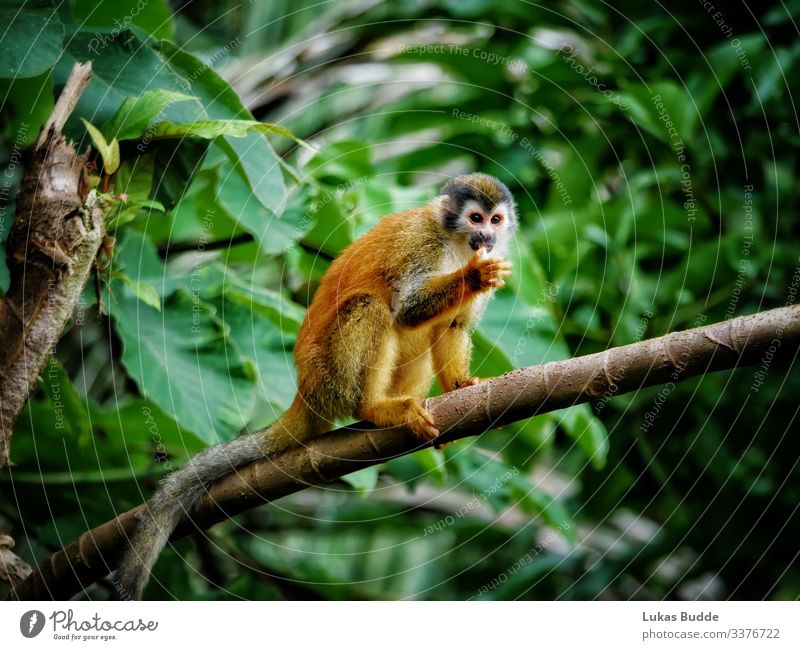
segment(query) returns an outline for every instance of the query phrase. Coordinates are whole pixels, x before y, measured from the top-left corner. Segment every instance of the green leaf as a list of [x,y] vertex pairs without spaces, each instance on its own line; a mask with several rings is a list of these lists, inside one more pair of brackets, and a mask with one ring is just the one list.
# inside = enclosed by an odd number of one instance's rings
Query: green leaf
[[138,201],[137,204],[145,208],[162,212],[165,212],[165,208],[163,204],[156,200],[144,199],[145,200]]
[[342,181],[347,182],[362,177],[374,175],[375,171],[370,159],[370,146],[359,140],[346,140],[332,143],[327,146],[309,161],[306,166],[306,171],[321,180],[329,178],[335,184]]
[[670,81],[663,81],[651,84],[649,88],[642,84],[632,86],[620,95],[629,106],[631,118],[641,127],[672,147],[678,146],[682,142],[686,144],[691,141],[698,115],[698,109],[692,96],[688,95],[685,89]]
[[103,160],[104,171],[108,174],[113,174],[118,168],[120,164],[119,142],[115,139],[108,143],[100,130],[95,127],[82,117],[81,119],[90,135],[94,145]]
[[114,191],[118,194],[123,193],[127,195],[130,202],[135,202],[143,205],[144,201],[148,200],[151,193],[155,158],[155,154],[148,154],[134,157],[121,163],[114,179]]
[[335,256],[355,239],[355,225],[333,194],[328,193],[315,196],[308,209],[308,213],[313,221],[313,225],[304,237],[304,241],[315,248]]
[[5,125],[5,137],[19,150],[26,148],[35,142],[41,128],[48,119],[54,105],[52,72],[48,71],[41,75],[27,78],[17,77],[12,79],[0,78],[0,97],[3,97],[3,116],[7,121]]
[[227,136],[215,141],[233,163],[236,170],[246,182],[259,202],[274,214],[278,215],[284,210],[286,199],[286,191],[281,170],[280,160],[264,136],[259,133],[251,133],[243,138]]
[[62,52],[62,44],[64,37],[64,27],[52,5],[48,0],[4,0],[0,5],[0,24],[3,30],[2,43],[0,50],[0,77],[8,78],[31,77],[43,74],[55,64]]
[[[87,27],[127,26],[133,25],[142,29],[157,38],[172,38],[174,29],[171,12],[167,0],[96,0],[90,3],[83,0],[69,0],[73,17],[78,23]],[[97,49],[101,51],[101,44],[97,44]]]
[[[110,120],[128,98],[137,97],[150,90],[162,89],[178,93],[187,93],[186,82],[166,66],[162,57],[129,30],[96,29],[93,33],[78,31],[68,39],[64,51],[55,68],[55,82],[57,86],[65,84],[75,62],[92,58],[92,78],[81,96],[71,119],[67,123],[65,132],[77,140],[82,134],[78,116],[90,116],[93,123],[102,124]],[[182,101],[173,103],[166,108],[163,118],[177,123],[205,118],[206,114],[199,101]],[[99,48],[98,39],[104,46]]]
[[163,121],[163,116],[169,106],[177,102],[192,101],[197,101],[195,97],[182,93],[160,88],[146,91],[140,96],[127,98],[109,121],[103,126],[102,130],[107,136],[116,138],[121,141],[125,140],[140,139],[145,136],[152,138],[156,133],[156,126]]
[[[113,273],[122,272],[133,280],[145,282],[155,287],[160,296],[165,297],[173,293],[182,278],[168,273],[163,260],[159,256],[152,243],[135,230],[126,230],[121,233],[114,250],[113,263]],[[114,290],[118,286],[130,297],[135,297],[125,284],[113,286]],[[109,296],[108,301],[112,303],[115,298]]]
[[299,210],[288,210],[278,215],[265,208],[256,199],[245,181],[234,169],[233,165],[227,161],[218,168],[219,179],[215,196],[216,202],[230,220],[238,227],[252,234],[262,253],[272,255],[281,253],[301,239],[310,227],[312,222]]
[[222,289],[216,300],[209,301],[217,307],[231,340],[235,341],[240,354],[253,364],[258,383],[253,414],[247,426],[251,429],[260,429],[272,423],[289,407],[296,393],[296,385],[293,355],[294,334],[291,327],[282,332],[281,326],[253,306],[230,299],[227,282],[223,294]]
[[180,289],[164,302],[162,314],[149,308],[141,309],[139,300],[122,297],[109,308],[123,342],[122,363],[145,397],[154,402],[166,413],[210,445],[231,439],[243,428],[251,416],[255,395],[256,379],[252,365],[242,359],[219,321],[213,308]]
[[116,172],[120,165],[120,150],[118,141],[115,137],[109,144],[108,158],[104,157],[104,168],[108,174],[112,174]]
[[54,416],[54,425],[56,430],[62,429],[65,436],[74,437],[73,442],[85,445],[91,440],[91,427],[87,412],[86,400],[79,395],[62,365],[55,357],[51,357],[41,375],[45,395]]
[[[282,211],[286,198],[286,191],[278,157],[262,133],[250,131],[244,138],[225,136],[217,142],[223,148],[258,200],[263,206],[277,214]],[[253,120],[252,116],[231,86],[204,62],[167,41],[161,41],[159,47],[170,69],[181,75],[190,88],[192,94],[200,99],[209,118],[225,120]]]
[[609,447],[607,430],[601,421],[592,414],[591,407],[587,404],[582,404],[557,412],[561,419],[559,424],[579,446],[589,459],[593,467],[597,470],[602,469],[606,463]]
[[[165,452],[170,455],[173,465],[184,460],[187,456],[202,450],[205,446],[195,435],[186,435],[176,421],[161,411],[156,404],[140,398],[128,398],[124,401],[115,401],[110,405],[102,407],[94,406],[91,413],[92,422],[95,430],[102,430],[112,439],[120,441],[120,445],[127,456],[134,450],[138,449],[147,453],[148,464],[152,464],[153,453]],[[142,436],[142,427],[146,428],[149,435]],[[164,445],[163,451],[159,445]]]
[[242,138],[252,132],[278,135],[292,140],[313,151],[312,147],[303,141],[297,138],[287,129],[278,125],[250,120],[222,119],[215,119],[211,120],[200,120],[176,124],[165,120],[154,123],[152,127],[154,138],[170,138],[199,137],[207,139],[212,139],[223,136]]
[[441,451],[430,448],[419,450],[414,454],[414,458],[424,469],[427,478],[437,481],[444,484],[447,478],[447,466],[445,460],[445,456]]
[[239,276],[236,272],[222,264],[216,263],[207,265],[195,273],[195,277],[199,284],[200,296],[205,300],[214,300],[222,297],[263,315],[284,332],[288,334],[296,334],[306,311],[300,306],[285,297],[279,292],[254,285],[250,280]]
[[178,142],[162,142],[156,143],[154,180],[156,181],[152,198],[163,204],[167,210],[171,210],[191,191],[194,181],[201,169],[202,162],[209,148],[209,141],[203,140],[185,139]]
[[372,491],[377,484],[380,472],[380,466],[374,465],[343,476],[342,480],[348,484],[361,494],[366,494]]
[[518,476],[511,482],[511,499],[528,515],[537,515],[542,517],[546,524],[564,534],[573,544],[577,539],[574,525],[565,508],[559,501],[532,484],[525,477]]
[[128,286],[136,297],[143,302],[161,312],[161,302],[159,294],[151,284],[140,280],[133,280],[123,273],[117,271],[114,275]]
[[230,327],[221,320],[216,308],[201,298],[199,286],[189,277],[170,275],[148,240],[134,230],[126,230],[117,245],[114,260],[134,282],[149,284],[164,298],[161,313],[144,304],[126,284],[116,284],[122,290],[106,296],[106,305],[123,343],[122,363],[130,377],[135,381],[142,395],[153,402],[167,415],[174,418],[186,430],[195,434],[208,445],[233,438],[252,418],[257,382],[253,362],[244,357],[230,334]]
[[115,211],[111,212],[106,218],[107,226],[108,230],[112,232],[118,229],[134,220],[141,210],[140,206],[134,205],[119,204]]

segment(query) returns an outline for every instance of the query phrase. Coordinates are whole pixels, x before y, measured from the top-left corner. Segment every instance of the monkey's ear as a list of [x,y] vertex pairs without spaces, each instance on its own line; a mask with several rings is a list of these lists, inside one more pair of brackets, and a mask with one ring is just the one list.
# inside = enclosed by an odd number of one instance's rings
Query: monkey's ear
[[433,199],[434,208],[436,211],[439,217],[444,218],[453,212],[454,206],[454,202],[451,196],[447,195],[439,195]]

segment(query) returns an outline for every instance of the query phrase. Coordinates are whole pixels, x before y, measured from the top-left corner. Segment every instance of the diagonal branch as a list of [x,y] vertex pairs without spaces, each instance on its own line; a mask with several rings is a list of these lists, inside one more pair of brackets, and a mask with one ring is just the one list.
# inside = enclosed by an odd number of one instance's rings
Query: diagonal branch
[[0,470],[9,462],[9,448],[13,427],[74,309],[89,275],[104,235],[103,211],[98,205],[86,206],[82,197],[83,174],[86,158],[78,155],[61,131],[91,77],[91,62],[75,65],[49,119],[43,128],[32,153],[17,199],[16,215],[9,232],[7,244],[7,259],[10,275],[9,291],[0,301],[0,331],[4,337],[0,349]]
[[[644,341],[577,358],[517,370],[491,380],[429,400],[429,406],[443,435],[438,442],[477,435],[488,429],[531,416],[589,401],[665,383],[675,383],[704,373],[761,362],[757,375],[777,357],[793,362],[800,347],[800,305],[793,305]],[[402,429],[376,430],[366,423],[359,423],[317,437],[306,446],[290,449],[273,458],[248,465],[211,486],[206,497],[176,532],[172,539],[206,528],[246,510],[313,485],[331,481],[343,475],[421,449],[421,445]],[[114,569],[134,529],[143,504],[83,534],[80,538],[40,563],[36,572],[15,588],[16,599],[63,599],[72,596]]]

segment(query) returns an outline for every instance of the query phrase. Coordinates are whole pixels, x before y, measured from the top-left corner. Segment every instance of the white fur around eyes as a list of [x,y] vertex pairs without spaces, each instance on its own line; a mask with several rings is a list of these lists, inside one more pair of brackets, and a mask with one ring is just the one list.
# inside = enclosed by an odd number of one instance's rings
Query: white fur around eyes
[[467,217],[472,213],[476,213],[484,215],[484,210],[482,206],[478,202],[473,200],[469,200],[464,203],[462,209],[462,216]]
[[510,211],[510,207],[505,201],[498,204],[497,205],[491,215],[498,214],[504,218],[509,218]]

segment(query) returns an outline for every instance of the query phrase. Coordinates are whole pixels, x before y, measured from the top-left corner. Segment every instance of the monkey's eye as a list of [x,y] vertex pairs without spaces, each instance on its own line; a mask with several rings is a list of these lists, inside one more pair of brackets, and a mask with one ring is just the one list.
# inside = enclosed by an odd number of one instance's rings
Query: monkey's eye
[[496,225],[498,224],[502,221],[502,217],[501,216],[496,214],[491,217],[491,223]]
[[469,215],[469,219],[474,223],[478,224],[483,222],[483,217],[481,214],[477,213],[473,213]]

